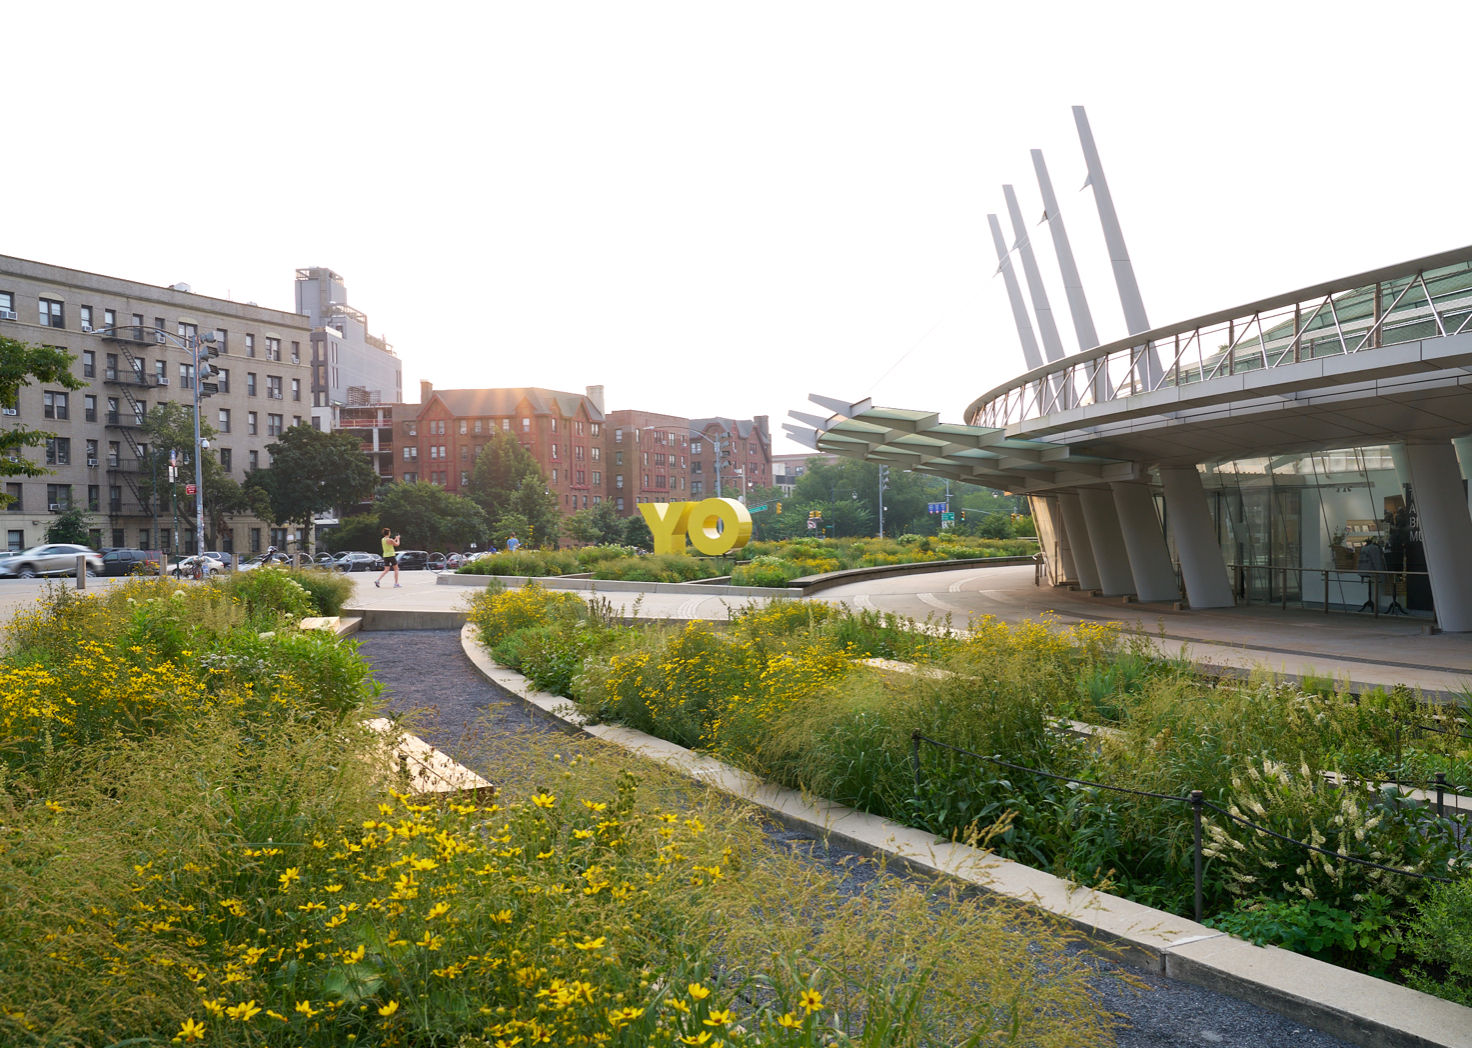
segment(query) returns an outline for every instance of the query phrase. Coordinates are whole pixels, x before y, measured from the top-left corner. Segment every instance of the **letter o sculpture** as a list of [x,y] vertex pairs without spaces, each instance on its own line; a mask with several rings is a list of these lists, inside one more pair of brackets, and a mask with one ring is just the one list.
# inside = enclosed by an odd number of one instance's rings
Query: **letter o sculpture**
[[691,509],[687,529],[688,538],[698,551],[706,555],[717,556],[747,544],[752,533],[752,519],[746,507],[735,499],[711,497],[695,504]]

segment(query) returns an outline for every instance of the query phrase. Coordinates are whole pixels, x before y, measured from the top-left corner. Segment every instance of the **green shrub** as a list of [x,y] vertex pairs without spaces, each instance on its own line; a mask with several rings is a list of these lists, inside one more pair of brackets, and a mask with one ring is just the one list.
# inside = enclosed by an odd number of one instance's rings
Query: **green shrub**
[[774,556],[761,556],[746,564],[736,566],[732,571],[731,584],[741,586],[784,587],[790,579],[798,578],[804,571],[793,562]]
[[318,613],[312,596],[296,576],[302,573],[264,565],[249,571],[238,571],[231,573],[221,581],[217,580],[211,584],[220,585],[231,598],[239,600],[246,608],[252,623],[263,629],[271,629],[283,622],[311,616]]
[[470,603],[468,621],[478,629],[482,643],[490,650],[506,636],[519,630],[550,624],[567,625],[575,623],[588,615],[588,608],[582,599],[573,592],[546,589],[532,581],[520,588],[488,590],[475,596]]
[[530,550],[504,551],[486,556],[461,567],[459,574],[534,577],[558,576],[579,573],[581,569],[575,554],[569,550]]
[[1353,968],[1382,978],[1391,975],[1400,954],[1402,934],[1391,914],[1394,906],[1387,897],[1372,892],[1348,910],[1317,900],[1256,897],[1239,901],[1232,911],[1209,919],[1206,924],[1261,945],[1273,945],[1333,964]]
[[354,592],[353,583],[341,572],[310,569],[292,569],[285,573],[307,591],[319,616],[339,616],[345,603],[351,598]]
[[1422,899],[1417,914],[1412,918],[1406,940],[1406,951],[1415,962],[1408,975],[1407,983],[1412,987],[1472,1007],[1472,877],[1463,877],[1450,884],[1432,884]]

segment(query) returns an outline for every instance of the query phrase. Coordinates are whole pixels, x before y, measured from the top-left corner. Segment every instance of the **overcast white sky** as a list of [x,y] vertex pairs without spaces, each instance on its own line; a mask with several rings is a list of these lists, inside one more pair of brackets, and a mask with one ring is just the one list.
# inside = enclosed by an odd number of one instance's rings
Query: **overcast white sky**
[[[1103,340],[1125,334],[1069,108],[1086,105],[1152,324],[1159,324],[1472,242],[1466,49],[1472,22],[1467,3],[1016,4],[972,3],[312,3],[289,4],[9,4],[4,21],[0,252],[157,284],[188,281],[196,291],[290,310],[295,267],[326,264],[345,276],[351,301],[402,355],[409,400],[423,378],[441,387],[605,385],[608,405],[688,415],[771,416],[773,430],[812,393],[939,411],[952,422],[977,394],[1025,369],[985,219],[1005,212],[1000,185],[1015,183],[1030,222],[1042,212],[1028,150],[1044,149]],[[1045,228],[1033,230],[1045,271],[1056,271]],[[1066,304],[1055,279],[1053,307],[1072,351]]]

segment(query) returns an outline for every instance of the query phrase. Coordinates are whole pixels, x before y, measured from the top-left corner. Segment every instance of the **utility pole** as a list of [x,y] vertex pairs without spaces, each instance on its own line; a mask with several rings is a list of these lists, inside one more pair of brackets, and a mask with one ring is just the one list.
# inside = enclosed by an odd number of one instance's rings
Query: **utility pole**
[[879,537],[884,538],[884,524],[885,494],[888,482],[887,466],[881,464],[878,468],[878,513]]

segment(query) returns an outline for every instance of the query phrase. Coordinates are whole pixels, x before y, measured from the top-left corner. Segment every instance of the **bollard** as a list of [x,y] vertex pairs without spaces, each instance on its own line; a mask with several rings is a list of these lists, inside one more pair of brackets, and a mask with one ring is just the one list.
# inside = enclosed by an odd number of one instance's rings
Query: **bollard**
[[76,589],[85,591],[87,574],[86,569],[86,559],[84,554],[77,557],[76,570]]
[[912,732],[912,765],[915,796],[919,797],[921,790],[920,745],[922,737],[921,733],[917,730]]
[[1444,817],[1444,802],[1445,774],[1441,772],[1434,773],[1434,779],[1436,786],[1436,808],[1438,817]]
[[1192,790],[1189,796],[1190,803],[1193,811],[1194,881],[1194,910],[1196,922],[1201,923],[1203,916],[1203,865],[1202,842],[1202,819],[1203,795],[1201,790]]

